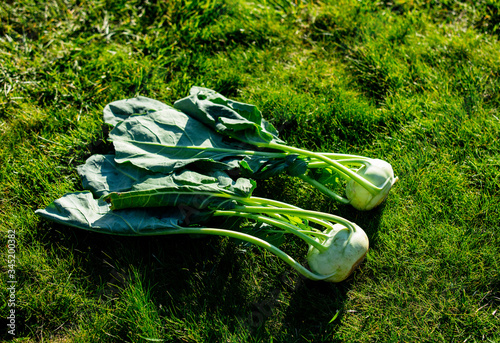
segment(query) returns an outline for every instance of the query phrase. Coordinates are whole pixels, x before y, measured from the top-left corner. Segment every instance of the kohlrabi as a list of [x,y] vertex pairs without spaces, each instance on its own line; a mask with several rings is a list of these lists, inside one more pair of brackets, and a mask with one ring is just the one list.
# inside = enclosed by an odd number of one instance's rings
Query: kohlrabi
[[[277,130],[263,118],[259,110],[254,106],[230,100],[209,89],[193,87],[190,96],[175,102],[174,108],[157,101],[143,97],[113,102],[104,108],[104,121],[113,127],[109,135],[114,147],[114,154],[92,156],[78,170],[84,188],[91,191],[69,193],[36,213],[48,219],[68,225],[97,232],[120,235],[135,235],[203,234],[227,236],[242,242],[248,242],[268,250],[310,279],[337,282],[344,280],[362,260],[368,250],[368,238],[361,228],[343,218],[331,214],[306,210],[275,200],[252,196],[256,183],[253,179],[263,179],[283,172],[299,177],[338,201],[351,204],[361,210],[369,210],[384,200],[396,179],[391,166],[385,161],[358,156],[333,153],[314,152],[289,146],[279,138]],[[279,248],[287,233],[303,241],[309,246],[307,257],[310,271]],[[342,185],[341,178],[346,183],[345,196],[336,193],[331,185]],[[215,219],[220,226],[210,227]]]
[[336,224],[323,232],[328,236],[323,245],[329,249],[322,251],[313,246],[310,246],[307,257],[310,268],[315,272],[322,275],[334,274],[324,281],[337,282],[345,280],[364,259],[369,247],[369,241],[367,236],[364,231],[354,224],[350,228],[340,224]]
[[349,200],[351,205],[360,210],[369,210],[379,205],[387,196],[392,186],[397,180],[398,178],[394,176],[393,170],[390,164],[383,160],[377,159],[370,159],[365,161],[356,173],[376,187],[375,192],[371,192],[369,187],[365,188],[361,184],[356,182],[352,179],[347,182],[346,189],[346,195]]
[[[318,189],[343,203],[348,203],[359,210],[371,210],[380,204],[387,196],[391,188],[398,178],[394,176],[392,166],[386,161],[379,159],[374,159],[358,156],[322,154],[331,157],[342,158],[336,161],[344,167],[349,166],[349,172],[343,170],[338,173],[339,177],[347,181],[345,192],[347,198],[342,197],[337,194],[332,192],[323,184],[306,175],[300,175],[303,179],[316,186]],[[319,168],[325,168],[321,171],[329,170],[330,166],[325,161],[318,161],[309,163],[309,171]]]
[[[261,113],[255,106],[231,100],[212,90],[193,86],[188,97],[179,100],[174,103],[174,107],[182,111],[191,117],[213,129],[220,134],[250,146],[247,150],[252,150],[249,154],[254,159],[262,158],[267,154],[280,152],[284,154],[281,160],[288,156],[294,156],[293,160],[281,165],[281,171],[287,171],[291,175],[300,177],[331,197],[343,203],[350,203],[356,208],[362,210],[368,210],[378,205],[385,198],[396,179],[389,163],[379,160],[373,160],[362,156],[328,153],[314,152],[286,145],[278,136],[277,130],[263,118]],[[350,189],[346,193],[347,199],[328,188],[321,178],[317,179],[309,170],[319,168],[324,168],[347,181]],[[251,171],[254,173],[248,177],[259,178],[269,174]],[[239,163],[243,170],[249,163],[244,161]],[[275,155],[273,159],[279,159],[280,155]]]
[[[91,192],[78,192],[65,195],[37,213],[45,218],[82,229],[117,235],[142,235],[197,234],[220,235],[251,243],[266,249],[290,265],[307,278],[335,282],[345,279],[347,271],[351,271],[360,260],[353,258],[353,251],[360,251],[359,242],[362,230],[344,218],[325,213],[305,210],[279,201],[251,196],[256,182],[243,178],[233,180],[221,171],[212,171],[204,175],[187,169],[167,175],[145,171],[143,175],[132,166],[116,164],[111,155],[94,155],[78,170],[83,182]],[[310,246],[309,261],[311,271],[304,267],[289,255],[279,249],[285,234],[292,234]],[[344,240],[342,245],[338,245],[331,233],[340,225],[351,237]],[[212,218],[225,218],[225,221],[219,222],[220,228],[207,227]],[[311,257],[311,251],[318,251],[318,257]],[[364,254],[369,247],[366,243]]]
[[[128,163],[149,171],[167,174],[184,167],[207,169],[221,169],[254,179],[263,179],[282,173],[300,177],[304,180],[332,198],[346,204],[350,203],[356,208],[366,210],[379,203],[372,199],[384,199],[396,179],[391,171],[385,180],[380,179],[389,165],[375,178],[363,173],[363,169],[372,164],[370,158],[343,154],[314,152],[286,145],[278,136],[278,131],[262,117],[261,113],[255,106],[231,100],[210,89],[193,87],[190,96],[174,102],[175,109],[158,101],[144,97],[116,101],[106,106],[104,110],[105,123],[114,126],[110,134],[116,153],[115,159],[119,163]],[[331,188],[331,181],[336,177],[356,185],[356,192],[346,192],[346,196],[339,194]],[[372,176],[377,166],[370,168]],[[333,177],[322,177],[327,174]]]

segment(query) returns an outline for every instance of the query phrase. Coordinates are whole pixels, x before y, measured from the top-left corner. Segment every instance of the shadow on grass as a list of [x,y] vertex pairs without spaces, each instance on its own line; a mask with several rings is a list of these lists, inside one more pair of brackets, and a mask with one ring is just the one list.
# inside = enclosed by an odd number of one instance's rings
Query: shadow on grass
[[[281,327],[274,335],[284,342],[296,342],[313,341],[330,342],[341,341],[334,338],[342,319],[351,309],[347,308],[348,293],[354,287],[355,279],[355,273],[343,282],[337,283],[317,282],[305,279],[295,275],[296,282],[292,288],[287,287],[288,305],[283,310],[284,315],[281,321]],[[377,232],[382,211],[382,207],[364,214],[348,206],[340,206],[335,214],[355,222],[365,230],[370,240],[370,248],[376,247],[377,242]],[[359,267],[363,269],[363,264]]]
[[[74,269],[71,273],[72,287],[83,292],[86,299],[73,300],[61,319],[61,308],[32,308],[26,314],[26,327],[32,328],[42,325],[45,330],[55,330],[65,319],[71,326],[82,324],[71,320],[81,311],[81,304],[91,302],[98,305],[87,309],[90,318],[112,310],[115,321],[106,327],[107,333],[126,341],[131,340],[131,332],[138,332],[133,315],[134,311],[147,315],[150,310],[158,320],[156,325],[167,339],[195,341],[218,340],[229,337],[250,341],[267,341],[271,338],[286,342],[298,342],[306,339],[325,341],[333,337],[346,310],[345,305],[354,278],[335,284],[311,281],[300,276],[287,265],[252,248],[244,248],[219,237],[192,237],[187,235],[146,237],[124,237],[93,233],[56,224],[41,222],[33,239],[46,248],[50,257],[57,260],[70,261]],[[367,216],[342,205],[336,213],[356,222],[365,229],[371,240],[375,237],[381,210],[374,211]],[[139,308],[126,312],[133,302],[126,290],[135,287],[137,275],[141,278],[146,301],[152,307],[148,310]],[[307,248],[301,245],[294,255],[304,256]],[[292,241],[285,245],[287,252],[296,247]],[[55,276],[55,280],[61,280],[62,276]],[[46,285],[38,285],[42,290]]]
[[[152,308],[162,320],[167,317],[186,326],[179,329],[181,333],[198,322],[205,322],[206,331],[216,335],[222,328],[215,325],[210,328],[210,315],[227,318],[229,325],[237,325],[236,321],[231,318],[244,317],[246,303],[249,296],[241,282],[242,274],[247,271],[242,264],[244,257],[229,240],[216,237],[205,237],[199,238],[186,235],[163,237],[122,237],[89,232],[53,223],[40,223],[37,232],[32,238],[46,249],[46,254],[51,260],[70,261],[75,270],[67,271],[74,288],[84,292],[87,299],[74,300],[75,304],[67,309],[75,319],[77,313],[84,310],[77,305],[89,301],[99,305],[90,309],[87,320],[110,309],[114,311],[115,323],[108,328],[110,334],[126,341],[130,331],[137,332],[136,327],[122,310],[135,300],[127,297],[127,290],[137,286],[138,281],[142,282],[146,300],[152,304]],[[32,331],[40,324],[46,331],[55,330],[66,318],[62,318],[61,308],[40,307],[30,308],[19,319],[24,324],[19,326],[21,336],[30,332],[23,332],[23,327]],[[33,285],[43,293],[47,285],[41,284]],[[55,282],[61,281],[62,275],[53,275]],[[163,327],[162,323],[158,321],[158,327]],[[175,324],[172,330],[181,324]],[[137,280],[138,274],[141,280]]]

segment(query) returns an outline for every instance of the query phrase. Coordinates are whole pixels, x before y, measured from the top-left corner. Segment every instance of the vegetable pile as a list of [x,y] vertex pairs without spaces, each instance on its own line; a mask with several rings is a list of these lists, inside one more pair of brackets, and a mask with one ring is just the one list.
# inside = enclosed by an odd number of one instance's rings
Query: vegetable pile
[[[263,118],[261,113],[255,106],[231,100],[210,89],[193,86],[188,97],[176,101],[172,107],[155,100],[144,97],[116,101],[104,107],[104,122],[112,127],[109,136],[116,152],[112,155],[93,155],[77,169],[85,191],[67,194],[36,213],[47,219],[78,228],[103,233],[119,235],[135,235],[204,234],[225,236],[262,247],[274,254],[309,279],[339,282],[346,279],[365,257],[369,246],[368,238],[364,231],[354,223],[335,215],[302,209],[284,202],[252,196],[258,181],[281,173],[300,178],[342,204],[350,204],[360,210],[369,210],[377,206],[385,199],[396,180],[391,165],[383,160],[344,154],[313,152],[289,146],[279,138],[277,130]],[[309,247],[307,258],[309,270],[279,248],[286,236],[291,234],[303,240]],[[337,184],[339,177],[346,181],[345,196],[328,187]],[[218,218],[216,228],[209,225]]]

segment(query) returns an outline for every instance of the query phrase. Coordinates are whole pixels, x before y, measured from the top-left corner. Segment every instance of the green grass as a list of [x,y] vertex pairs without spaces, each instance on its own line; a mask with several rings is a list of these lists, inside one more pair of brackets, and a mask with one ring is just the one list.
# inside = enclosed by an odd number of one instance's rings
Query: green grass
[[[33,0],[3,1],[0,8],[0,242],[6,247],[8,230],[16,230],[16,337],[2,331],[1,339],[23,342],[327,342],[500,342],[500,43],[500,7],[496,1],[356,1],[216,0],[204,1],[46,0],[43,5]],[[334,203],[297,180],[282,175],[260,183],[256,194],[339,215],[357,223],[367,232],[372,246],[365,263],[345,282],[334,284],[304,280],[275,257],[258,249],[238,246],[227,239],[180,237],[121,238],[85,232],[41,220],[33,213],[67,192],[82,189],[75,168],[92,154],[110,150],[102,124],[102,108],[111,101],[142,95],[170,103],[186,95],[193,84],[213,88],[226,96],[257,105],[289,144],[312,150],[360,154],[389,160],[400,179],[381,208],[363,213]],[[7,250],[1,249],[0,307],[3,319],[9,314]],[[303,263],[306,246],[290,239],[284,248]]]

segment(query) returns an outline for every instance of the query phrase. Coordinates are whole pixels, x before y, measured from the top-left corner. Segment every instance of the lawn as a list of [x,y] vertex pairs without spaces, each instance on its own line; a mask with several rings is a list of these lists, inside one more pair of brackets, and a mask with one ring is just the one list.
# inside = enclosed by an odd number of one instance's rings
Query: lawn
[[[4,319],[0,339],[25,342],[500,342],[500,6],[496,0],[396,0],[392,1],[218,0],[197,1],[179,0],[46,0],[8,0],[0,2],[0,213],[1,249],[0,308]],[[256,105],[290,145],[314,151],[331,151],[384,159],[391,163],[399,180],[382,206],[365,213],[335,202],[298,179],[283,175],[259,182],[254,194],[345,217],[363,227],[371,242],[366,260],[348,280],[336,284],[304,279],[285,263],[264,250],[219,237],[164,236],[131,238],[93,233],[46,221],[33,213],[68,192],[83,190],[75,168],[93,154],[112,152],[101,110],[110,102],[142,95],[170,104],[187,95],[193,85],[211,88],[227,97]],[[306,245],[290,237],[283,247],[305,266]]]

